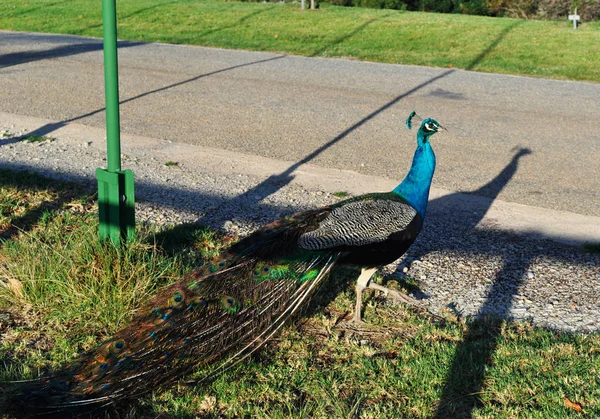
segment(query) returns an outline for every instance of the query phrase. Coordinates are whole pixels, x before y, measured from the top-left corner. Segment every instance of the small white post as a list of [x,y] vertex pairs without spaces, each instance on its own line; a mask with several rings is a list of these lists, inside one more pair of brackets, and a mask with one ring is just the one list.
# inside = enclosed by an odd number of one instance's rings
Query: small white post
[[577,23],[580,19],[580,17],[577,13],[577,9],[575,9],[574,12],[575,13],[570,15],[569,14],[568,19],[573,21],[573,26],[575,31],[577,28]]
[[306,0],[302,0],[301,3],[301,10],[305,10],[305,6]]

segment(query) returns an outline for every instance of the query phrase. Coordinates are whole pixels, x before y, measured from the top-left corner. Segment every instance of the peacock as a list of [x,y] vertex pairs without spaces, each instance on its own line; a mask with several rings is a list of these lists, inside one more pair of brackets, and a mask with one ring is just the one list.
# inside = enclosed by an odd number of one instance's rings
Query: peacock
[[[109,340],[80,357],[52,376],[20,385],[11,401],[13,412],[63,416],[126,403],[159,388],[166,388],[203,366],[208,371],[200,380],[207,380],[239,363],[259,348],[280,330],[286,322],[300,311],[336,265],[354,265],[362,268],[356,287],[356,308],[353,320],[361,323],[361,297],[364,289],[370,287],[389,293],[386,289],[370,281],[377,267],[392,262],[401,256],[415,240],[423,225],[435,163],[430,137],[444,127],[432,118],[423,120],[417,132],[417,146],[411,167],[405,179],[392,192],[361,195],[325,207],[294,214],[269,224],[242,239],[181,282],[166,287],[144,306],[126,327]],[[416,112],[412,112],[405,124],[409,129]]]

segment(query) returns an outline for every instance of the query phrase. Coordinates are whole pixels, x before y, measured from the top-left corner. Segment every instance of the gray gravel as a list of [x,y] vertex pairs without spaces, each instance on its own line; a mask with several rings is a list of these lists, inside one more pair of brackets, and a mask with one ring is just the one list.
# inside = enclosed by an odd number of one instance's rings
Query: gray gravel
[[[461,209],[453,209],[433,201],[422,234],[403,259],[383,269],[401,282],[406,274],[418,280],[419,290],[413,293],[420,305],[428,307],[434,313],[450,309],[465,316],[487,314],[508,318],[531,321],[538,325],[567,331],[590,332],[600,330],[600,255],[585,253],[577,248],[562,245],[546,240],[535,240],[497,230],[493,225],[475,226],[482,220],[483,214]],[[266,180],[242,173],[218,174],[205,172],[202,168],[183,165],[169,167],[152,157],[150,152],[139,150],[123,157],[123,165],[136,171],[137,221],[167,224],[198,221],[214,227],[245,234],[261,224],[290,212],[331,203],[339,199],[327,192],[312,190],[276,177]],[[77,143],[56,140],[39,143],[15,142],[7,134],[4,142],[0,141],[0,168],[36,170],[45,175],[95,184],[94,168],[105,166],[104,152],[91,146],[83,138]],[[21,134],[18,126],[0,126],[0,139],[3,133]]]

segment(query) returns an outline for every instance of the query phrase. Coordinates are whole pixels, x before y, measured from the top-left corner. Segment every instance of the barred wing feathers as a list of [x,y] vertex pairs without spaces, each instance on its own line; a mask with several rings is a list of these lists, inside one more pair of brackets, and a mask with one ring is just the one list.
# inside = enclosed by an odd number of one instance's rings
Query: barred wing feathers
[[299,238],[299,246],[308,250],[328,249],[349,246],[362,246],[384,241],[389,239],[391,235],[395,234],[409,226],[417,214],[416,210],[407,203],[384,199],[373,199],[369,200],[352,202],[334,209],[321,222],[317,229],[302,234]]

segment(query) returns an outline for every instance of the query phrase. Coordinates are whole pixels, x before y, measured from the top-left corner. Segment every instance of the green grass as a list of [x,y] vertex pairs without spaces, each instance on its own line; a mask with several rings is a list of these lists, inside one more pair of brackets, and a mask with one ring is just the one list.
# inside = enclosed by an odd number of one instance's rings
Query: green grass
[[[325,5],[314,11],[301,11],[297,5],[227,2],[211,0],[121,0],[118,4],[119,38],[123,39],[278,52],[308,56],[331,57],[345,57],[371,61],[469,69],[479,71],[600,82],[600,22],[583,23],[575,32],[568,22],[535,21],[485,17],[337,7]],[[0,29],[85,35],[102,37],[100,3],[95,0],[64,1],[50,0],[6,0],[0,6]]]
[[37,143],[44,142],[46,141],[51,142],[55,140],[55,138],[47,136],[28,135],[30,136],[24,136],[19,139],[20,141],[24,141],[32,143]]
[[76,185],[70,185],[66,188],[64,183],[51,180],[33,173],[25,172],[16,172],[0,168],[0,240],[9,238],[21,231],[39,223],[44,223],[55,210],[65,210],[85,212],[90,207],[91,202],[83,187]]
[[170,167],[176,167],[180,164],[177,162],[171,161],[167,161],[165,164],[165,166]]
[[[560,418],[574,416],[579,405],[587,417],[600,417],[600,335],[575,335],[552,332],[523,323],[511,323],[487,319],[465,323],[449,311],[439,318],[405,306],[390,304],[375,294],[367,294],[364,315],[370,326],[363,330],[350,329],[345,321],[353,312],[355,271],[339,269],[313,300],[303,319],[288,327],[259,353],[209,384],[190,388],[184,386],[146,398],[128,412],[129,418],[158,417],[181,418],[203,415],[210,417],[299,418],[303,417],[420,418],[432,417],[439,407],[442,417],[511,418]],[[89,349],[126,324],[133,311],[160,287],[177,279],[222,249],[224,237],[200,226],[184,225],[163,229],[141,228],[137,240],[122,249],[97,240],[97,216],[88,191],[76,185],[53,181],[28,173],[0,171],[0,209],[5,217],[0,229],[3,233],[0,252],[0,381],[34,377],[73,359],[78,352]],[[388,281],[388,286],[408,286]]]

